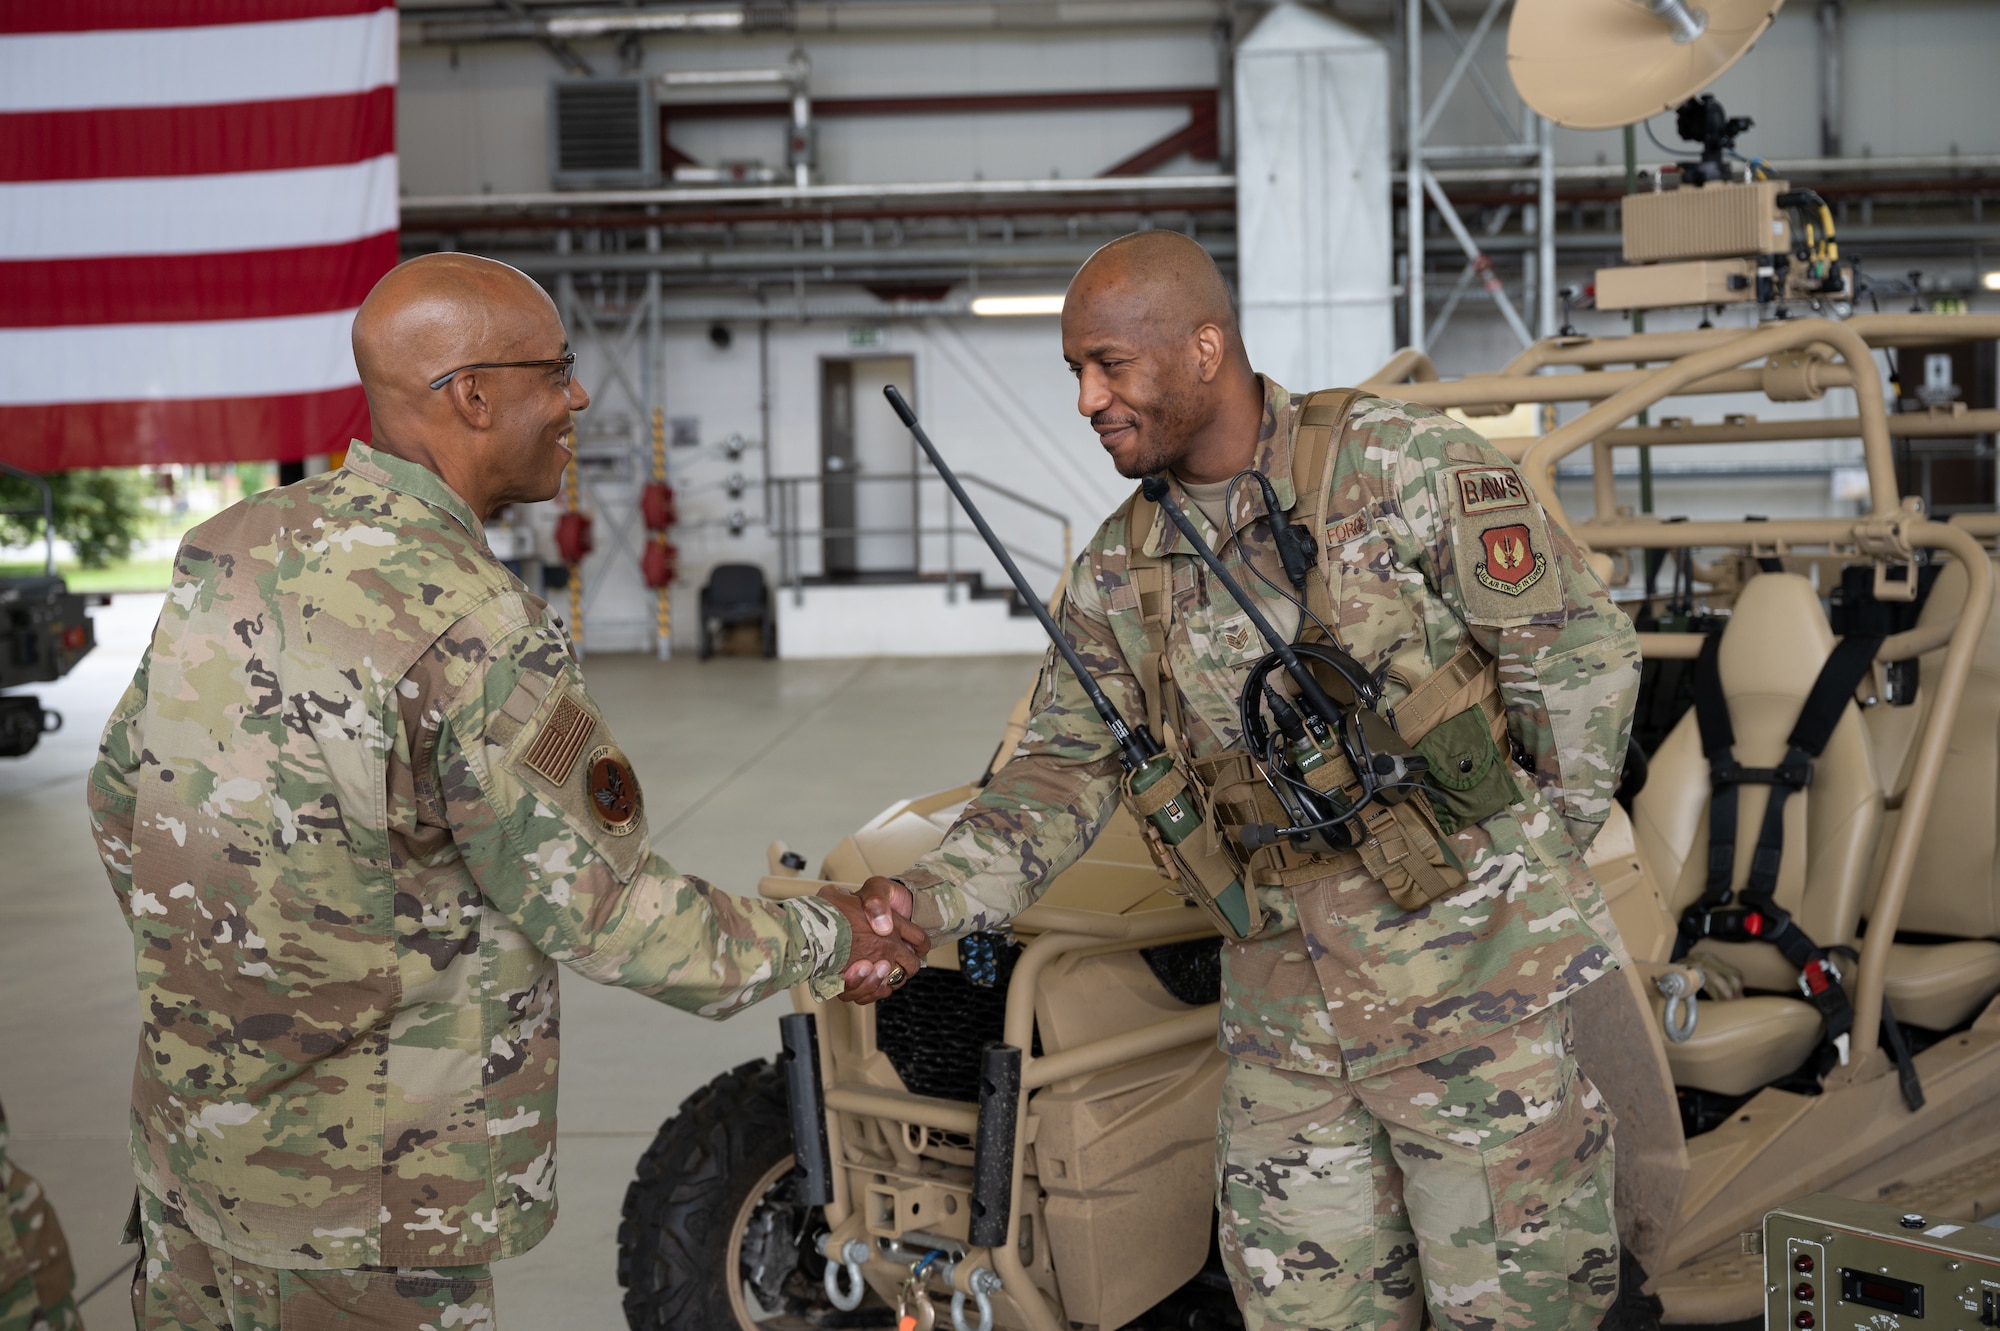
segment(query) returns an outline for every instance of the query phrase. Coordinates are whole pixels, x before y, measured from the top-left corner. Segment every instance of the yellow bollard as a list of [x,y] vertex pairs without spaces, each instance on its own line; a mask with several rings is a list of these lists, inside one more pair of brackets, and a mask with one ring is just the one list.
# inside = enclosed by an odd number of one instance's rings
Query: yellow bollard
[[[668,659],[671,654],[671,618],[670,587],[662,586],[656,589],[657,607],[656,649],[658,659]],[[653,480],[663,483],[667,482],[666,449],[663,408],[655,406],[652,412]]]

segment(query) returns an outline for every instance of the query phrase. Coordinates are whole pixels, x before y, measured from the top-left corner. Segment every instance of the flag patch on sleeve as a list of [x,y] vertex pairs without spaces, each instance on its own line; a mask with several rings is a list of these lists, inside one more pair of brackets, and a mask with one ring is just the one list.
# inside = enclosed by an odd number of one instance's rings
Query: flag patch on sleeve
[[523,764],[557,786],[564,785],[585,743],[595,729],[595,718],[566,692],[559,697],[555,708],[522,758]]

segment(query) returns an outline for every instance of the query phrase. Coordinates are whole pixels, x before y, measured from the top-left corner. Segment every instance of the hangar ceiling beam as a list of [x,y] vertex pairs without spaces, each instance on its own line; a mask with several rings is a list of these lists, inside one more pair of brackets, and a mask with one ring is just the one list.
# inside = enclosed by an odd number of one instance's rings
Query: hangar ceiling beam
[[1230,6],[1220,0],[1064,0],[1024,7],[995,3],[952,3],[948,0],[902,3],[897,0],[811,0],[794,5],[717,5],[702,7],[561,8],[466,15],[461,11],[404,6],[400,40],[405,44],[455,44],[488,41],[591,38],[666,32],[680,36],[731,35],[757,31],[858,34],[1008,30],[1030,33],[1065,28],[1206,27],[1227,19]]

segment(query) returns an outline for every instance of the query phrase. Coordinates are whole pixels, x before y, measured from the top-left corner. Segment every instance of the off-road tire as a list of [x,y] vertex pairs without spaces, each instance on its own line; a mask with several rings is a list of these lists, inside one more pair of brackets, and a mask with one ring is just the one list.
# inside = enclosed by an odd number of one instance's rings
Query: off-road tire
[[[800,1259],[786,1289],[806,1315],[751,1321],[739,1271],[744,1226],[763,1198],[785,1186],[792,1150],[784,1076],[776,1067],[761,1058],[726,1072],[688,1098],[664,1124],[639,1162],[625,1199],[619,1233],[618,1273],[628,1325],[635,1331],[774,1331],[778,1328],[869,1324],[883,1316],[865,1307],[845,1316],[818,1307],[823,1264],[810,1250],[814,1235],[800,1235]],[[809,1219],[817,1233],[818,1212]]]

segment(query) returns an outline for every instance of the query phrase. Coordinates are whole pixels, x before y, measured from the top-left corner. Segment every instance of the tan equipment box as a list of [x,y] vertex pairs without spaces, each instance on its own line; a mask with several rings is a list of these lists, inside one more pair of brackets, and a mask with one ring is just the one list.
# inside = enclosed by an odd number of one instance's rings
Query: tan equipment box
[[1757,294],[1757,258],[1735,258],[1659,263],[1600,269],[1596,278],[1596,304],[1599,309],[1648,309],[1695,305],[1721,305],[1754,301]]
[[1749,257],[1786,251],[1791,245],[1790,221],[1775,200],[1790,187],[1785,180],[1719,183],[1627,195],[1622,204],[1623,258],[1630,265],[1708,258]]

